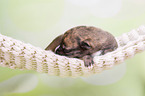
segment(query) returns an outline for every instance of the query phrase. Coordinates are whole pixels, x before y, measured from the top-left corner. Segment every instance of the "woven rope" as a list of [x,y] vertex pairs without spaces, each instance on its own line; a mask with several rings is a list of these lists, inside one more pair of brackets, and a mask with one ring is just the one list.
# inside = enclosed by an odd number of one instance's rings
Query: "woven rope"
[[7,67],[13,69],[21,69],[34,70],[38,72],[46,73],[49,75],[59,76],[66,77],[72,77],[87,76],[93,74],[99,73],[104,70],[112,68],[115,65],[121,63],[126,59],[132,57],[137,53],[145,50],[145,26],[142,26],[137,29],[127,33],[125,33],[121,36],[116,38],[118,42],[119,46],[120,45],[118,49],[114,51],[101,56],[95,56],[94,59],[95,64],[91,67],[85,67],[83,61],[75,58],[69,58],[64,56],[60,56],[50,51],[46,51],[40,48],[35,47],[30,44],[26,44],[18,40],[16,40],[6,36],[4,36],[0,34],[0,66],[5,67]]

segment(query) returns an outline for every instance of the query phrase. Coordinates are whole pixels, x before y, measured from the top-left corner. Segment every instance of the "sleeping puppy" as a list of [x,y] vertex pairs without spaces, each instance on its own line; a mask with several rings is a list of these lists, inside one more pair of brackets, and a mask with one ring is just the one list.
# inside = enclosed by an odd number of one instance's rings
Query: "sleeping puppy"
[[118,46],[118,45],[114,37],[114,36],[109,33],[98,28],[93,27],[81,26],[77,26],[79,27],[75,27],[67,31],[63,34],[54,39],[50,44],[45,50],[51,50],[57,54],[67,56],[73,58],[79,58],[83,60],[84,60],[84,64],[86,67],[90,66],[94,64],[92,54],[98,51],[102,52],[101,53],[101,55],[103,55],[108,52],[115,50]]

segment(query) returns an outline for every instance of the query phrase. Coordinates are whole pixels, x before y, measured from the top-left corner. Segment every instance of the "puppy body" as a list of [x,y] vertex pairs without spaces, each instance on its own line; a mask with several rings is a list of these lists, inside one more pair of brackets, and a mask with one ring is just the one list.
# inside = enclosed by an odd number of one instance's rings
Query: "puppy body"
[[81,26],[77,26],[79,27],[75,27],[69,30],[62,35],[59,36],[55,39],[52,42],[45,50],[51,50],[57,54],[63,55],[74,58],[79,58],[84,60],[85,67],[86,66],[90,66],[94,63],[93,60],[92,54],[98,51],[100,51],[102,55],[108,52],[115,50],[118,46],[116,41],[114,37],[114,36],[109,33],[98,28],[93,27]]

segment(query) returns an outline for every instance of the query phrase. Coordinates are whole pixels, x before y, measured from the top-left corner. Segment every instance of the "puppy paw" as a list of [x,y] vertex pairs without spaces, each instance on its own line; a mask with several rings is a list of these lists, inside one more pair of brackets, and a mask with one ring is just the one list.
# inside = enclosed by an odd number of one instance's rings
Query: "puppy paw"
[[93,57],[89,55],[87,55],[83,57],[85,67],[88,67],[93,65],[94,64]]

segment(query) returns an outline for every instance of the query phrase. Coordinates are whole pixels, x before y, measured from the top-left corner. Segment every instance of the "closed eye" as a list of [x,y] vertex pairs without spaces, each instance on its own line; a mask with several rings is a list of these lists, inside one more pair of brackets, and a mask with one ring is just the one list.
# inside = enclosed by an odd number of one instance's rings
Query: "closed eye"
[[80,47],[83,49],[88,49],[92,47],[86,42],[82,41]]

